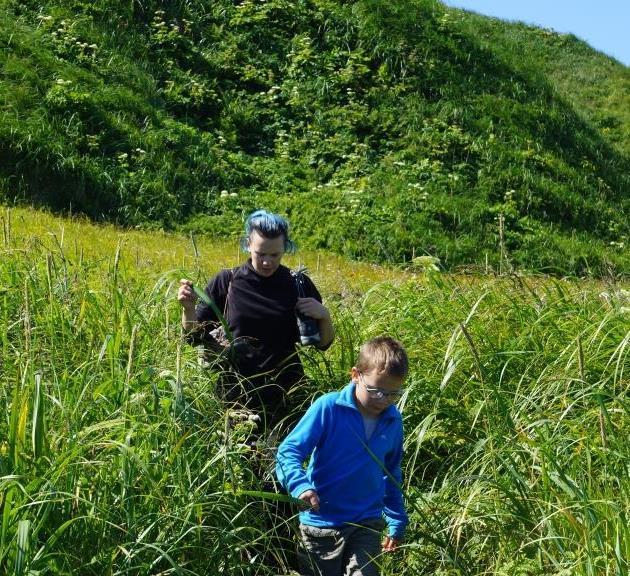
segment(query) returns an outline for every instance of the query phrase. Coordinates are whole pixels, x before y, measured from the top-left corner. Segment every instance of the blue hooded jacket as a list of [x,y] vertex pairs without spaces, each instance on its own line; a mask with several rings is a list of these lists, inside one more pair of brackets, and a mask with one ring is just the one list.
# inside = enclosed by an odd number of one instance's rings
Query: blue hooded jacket
[[[357,407],[354,397],[355,384],[351,382],[343,390],[326,394],[316,400],[293,430],[280,445],[277,452],[276,471],[279,481],[295,499],[308,489],[317,491],[320,501],[319,511],[307,510],[300,512],[300,523],[317,527],[340,527],[348,523],[359,523],[365,520],[386,517],[389,536],[402,539],[408,521],[401,492],[401,466],[403,435],[402,417],[395,406],[391,405],[380,414],[375,431],[367,441],[362,416]],[[302,465],[310,457],[307,469]]]

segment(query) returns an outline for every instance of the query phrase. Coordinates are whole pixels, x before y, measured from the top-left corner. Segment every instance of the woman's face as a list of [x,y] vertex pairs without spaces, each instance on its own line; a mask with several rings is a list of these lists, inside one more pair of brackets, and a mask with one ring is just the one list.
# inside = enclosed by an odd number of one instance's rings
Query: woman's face
[[275,238],[266,238],[254,230],[250,236],[248,244],[252,265],[255,271],[260,275],[265,277],[269,277],[277,270],[280,265],[282,257],[284,254],[284,238],[282,235]]

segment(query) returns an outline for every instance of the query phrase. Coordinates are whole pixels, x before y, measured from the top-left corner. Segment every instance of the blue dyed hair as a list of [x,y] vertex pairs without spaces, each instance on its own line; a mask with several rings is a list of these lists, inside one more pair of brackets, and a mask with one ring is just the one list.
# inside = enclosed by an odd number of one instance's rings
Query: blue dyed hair
[[248,251],[248,245],[251,234],[255,231],[265,238],[272,239],[283,235],[284,243],[284,251],[287,253],[294,253],[296,249],[296,245],[289,237],[289,225],[287,220],[281,216],[264,210],[257,210],[249,215],[246,220],[244,230],[245,234],[241,241],[241,246],[243,250]]

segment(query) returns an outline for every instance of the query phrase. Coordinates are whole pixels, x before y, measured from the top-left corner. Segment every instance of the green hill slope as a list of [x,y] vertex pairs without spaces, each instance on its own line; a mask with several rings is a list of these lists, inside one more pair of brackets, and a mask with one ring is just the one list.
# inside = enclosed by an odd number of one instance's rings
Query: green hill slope
[[[24,200],[129,225],[187,227],[225,235],[238,234],[242,214],[260,205],[288,213],[302,243],[357,258],[401,262],[423,252],[438,256],[447,267],[487,262],[496,267],[519,267],[563,273],[614,273],[629,269],[627,252],[630,158],[628,153],[627,70],[606,59],[610,74],[602,72],[602,56],[574,41],[540,41],[541,32],[450,10],[431,0],[334,2],[329,0],[216,2],[29,1],[0,1],[0,69],[0,196],[9,201]],[[578,75],[563,77],[558,53],[571,63],[583,59],[580,71],[596,81],[595,71],[609,80],[605,92],[589,89]],[[524,59],[519,46],[536,46]],[[586,86],[572,97],[575,83]]]
[[528,65],[531,71],[541,71],[561,96],[571,102],[575,109],[597,128],[605,138],[627,157],[630,152],[630,68],[601,53],[597,53],[589,45],[570,34],[559,34],[546,29],[537,28],[520,23],[507,24],[503,21],[467,13],[459,13],[460,22],[468,24],[470,32],[491,48],[498,49],[517,55],[520,66]]

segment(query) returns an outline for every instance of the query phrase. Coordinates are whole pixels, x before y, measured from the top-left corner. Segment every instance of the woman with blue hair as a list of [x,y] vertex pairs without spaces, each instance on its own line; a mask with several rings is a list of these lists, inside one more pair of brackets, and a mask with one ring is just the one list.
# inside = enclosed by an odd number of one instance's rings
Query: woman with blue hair
[[326,349],[335,337],[330,314],[313,282],[305,275],[296,276],[280,262],[284,254],[295,252],[295,246],[289,236],[288,222],[282,216],[259,209],[248,216],[241,247],[250,254],[247,262],[237,268],[221,270],[206,286],[205,293],[216,305],[216,309],[202,302],[196,305],[196,297],[190,280],[180,280],[178,299],[183,308],[182,324],[191,343],[214,345],[212,332],[220,323],[215,310],[222,310],[232,338],[232,378],[223,379],[219,392],[227,403],[242,406],[260,414],[265,420],[265,428],[270,428],[291,411],[286,394],[304,377],[303,368],[296,351],[296,344],[301,341],[296,315],[312,319],[319,329],[318,349]]

